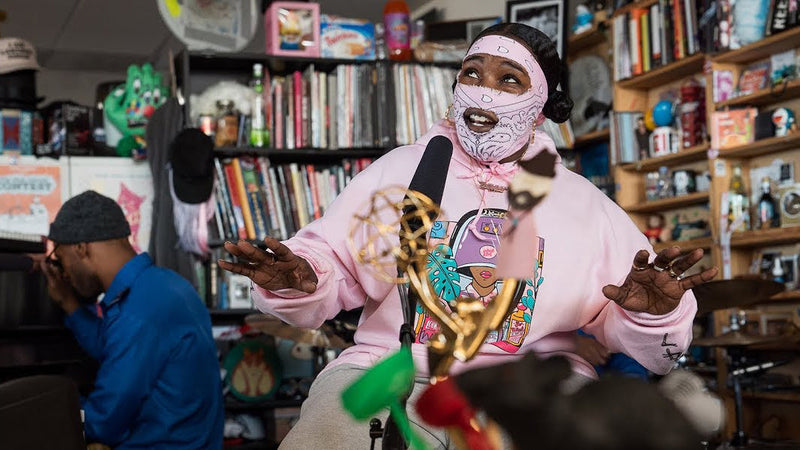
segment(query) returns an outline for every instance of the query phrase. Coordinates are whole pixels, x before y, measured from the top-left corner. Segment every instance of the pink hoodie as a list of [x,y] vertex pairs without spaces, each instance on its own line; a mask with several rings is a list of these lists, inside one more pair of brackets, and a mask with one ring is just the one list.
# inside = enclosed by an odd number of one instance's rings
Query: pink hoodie
[[[531,252],[537,252],[539,264],[531,272],[531,279],[514,312],[499,331],[491,333],[475,358],[465,364],[457,362],[452,369],[453,374],[469,368],[508,362],[532,350],[543,357],[559,354],[571,359],[575,371],[591,377],[597,376],[591,365],[575,354],[575,330],[583,328],[613,352],[625,352],[654,373],[667,373],[691,342],[691,326],[696,310],[696,300],[689,290],[675,310],[664,316],[628,312],[603,296],[602,286],[622,283],[630,271],[635,253],[641,248],[653,252],[645,236],[634,225],[626,213],[587,180],[558,164],[551,192],[533,211],[540,242],[531,244]],[[444,135],[453,142],[454,150],[442,201],[442,213],[430,237],[440,250],[437,265],[450,268],[450,278],[432,280],[444,299],[464,294],[490,301],[498,289],[493,287],[496,239],[490,233],[485,240],[476,239],[468,229],[481,202],[481,192],[470,169],[479,165],[460,149],[453,127],[441,120],[414,144],[400,147],[383,156],[354,178],[321,218],[284,243],[296,254],[310,261],[319,279],[317,291],[311,295],[293,290],[270,292],[255,286],[254,298],[257,308],[299,327],[316,328],[342,310],[365,307],[355,337],[356,345],[347,349],[327,367],[348,363],[369,367],[399,346],[398,331],[403,320],[397,286],[377,279],[368,268],[355,262],[346,243],[356,214],[363,214],[373,192],[392,186],[408,187],[428,141],[435,135]],[[419,374],[428,375],[425,342],[436,330],[436,324],[419,308],[415,323],[417,342],[411,347]],[[504,226],[503,213],[509,207],[506,193],[485,192],[485,214],[478,218],[478,231]],[[535,140],[523,159],[527,159],[541,151],[556,152],[549,136],[537,130]],[[365,241],[367,230],[355,234],[356,246]],[[507,184],[499,178],[493,178],[491,184]]]

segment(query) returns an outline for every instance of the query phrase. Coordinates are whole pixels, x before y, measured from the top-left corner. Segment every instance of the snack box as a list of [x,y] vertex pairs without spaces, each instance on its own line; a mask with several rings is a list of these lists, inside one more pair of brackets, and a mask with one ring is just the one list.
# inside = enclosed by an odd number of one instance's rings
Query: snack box
[[374,25],[370,22],[364,20],[343,18],[330,15],[321,15],[320,49],[321,57],[328,58],[366,60],[375,60],[375,42]]

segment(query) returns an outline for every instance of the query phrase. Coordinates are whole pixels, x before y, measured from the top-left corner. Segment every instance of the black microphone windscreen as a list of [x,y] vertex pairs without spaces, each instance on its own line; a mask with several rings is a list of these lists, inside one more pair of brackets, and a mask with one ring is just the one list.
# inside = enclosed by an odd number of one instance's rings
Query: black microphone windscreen
[[409,190],[417,191],[429,197],[438,206],[441,202],[445,183],[453,150],[453,144],[447,137],[439,135],[432,138],[427,145],[421,160],[409,185]]

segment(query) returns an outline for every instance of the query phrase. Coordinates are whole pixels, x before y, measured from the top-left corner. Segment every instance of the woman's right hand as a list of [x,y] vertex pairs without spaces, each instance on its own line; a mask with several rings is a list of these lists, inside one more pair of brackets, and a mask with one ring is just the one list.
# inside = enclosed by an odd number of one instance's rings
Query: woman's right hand
[[279,241],[268,236],[264,241],[269,252],[260,249],[241,239],[238,243],[226,242],[223,247],[242,262],[236,263],[223,260],[218,261],[220,267],[225,270],[248,277],[257,285],[266,290],[274,291],[289,288],[294,289],[310,294],[316,291],[318,279],[311,265],[304,259],[296,255],[287,247]]

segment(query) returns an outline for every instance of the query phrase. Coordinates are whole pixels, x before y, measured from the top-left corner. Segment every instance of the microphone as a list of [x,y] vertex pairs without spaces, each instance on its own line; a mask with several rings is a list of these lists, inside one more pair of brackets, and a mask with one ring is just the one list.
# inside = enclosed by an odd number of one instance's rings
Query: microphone
[[[446,136],[436,135],[428,143],[408,188],[411,191],[415,191],[423,194],[430,198],[438,207],[441,202],[445,184],[453,150],[453,144]],[[413,207],[409,206],[404,209],[404,214],[413,211]]]
[[[429,141],[408,187],[408,191],[415,191],[425,195],[435,204],[439,206],[441,202],[453,149],[452,142],[444,136],[436,135]],[[407,289],[405,285],[398,284],[404,320],[400,330],[401,347],[410,348],[415,338],[413,323],[415,315],[417,299],[416,293]],[[391,417],[387,421],[383,431],[382,448],[395,450],[408,448],[395,422]],[[412,215],[417,208],[411,203],[402,210],[403,215],[411,218],[408,222],[409,228],[412,233],[416,232],[423,226],[422,218]],[[408,251],[408,241],[401,236],[401,246],[404,251]],[[401,406],[404,410],[409,393],[401,399]],[[428,212],[429,220],[435,220],[434,212]],[[402,275],[399,268],[397,274]],[[409,199],[408,193],[404,199]]]

